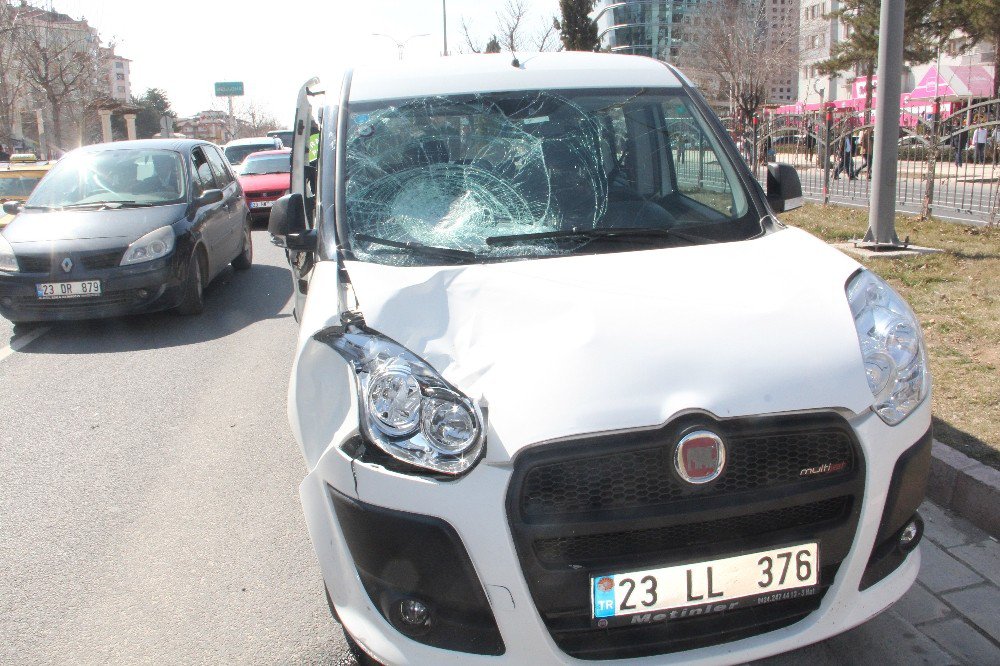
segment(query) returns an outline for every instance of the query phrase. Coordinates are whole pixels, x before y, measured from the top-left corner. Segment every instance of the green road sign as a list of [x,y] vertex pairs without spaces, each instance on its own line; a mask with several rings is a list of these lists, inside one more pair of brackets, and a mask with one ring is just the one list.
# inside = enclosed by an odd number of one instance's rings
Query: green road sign
[[214,84],[215,90],[215,96],[244,96],[244,84],[240,81],[236,82],[217,82]]

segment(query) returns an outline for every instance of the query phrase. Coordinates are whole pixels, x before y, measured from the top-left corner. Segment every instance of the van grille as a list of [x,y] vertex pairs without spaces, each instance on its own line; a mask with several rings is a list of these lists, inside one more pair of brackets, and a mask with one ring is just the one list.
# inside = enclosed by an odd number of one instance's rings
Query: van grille
[[[721,420],[692,414],[656,430],[595,436],[530,448],[516,458],[507,497],[507,513],[518,556],[536,607],[556,643],[566,654],[583,659],[633,658],[717,644],[777,629],[801,620],[817,608],[850,549],[859,517],[864,484],[862,455],[849,424],[837,414]],[[673,619],[666,625],[595,628],[592,617],[589,577],[711,559],[787,545],[818,542],[821,567],[818,590],[811,596],[704,616]],[[676,442],[689,431],[705,428],[718,433],[726,444],[727,467],[716,481],[700,487],[683,481],[672,466]]]

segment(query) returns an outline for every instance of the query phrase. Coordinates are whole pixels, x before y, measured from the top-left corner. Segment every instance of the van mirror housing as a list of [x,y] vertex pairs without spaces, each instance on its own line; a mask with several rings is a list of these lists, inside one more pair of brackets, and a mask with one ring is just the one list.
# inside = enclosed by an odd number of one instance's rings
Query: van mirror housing
[[766,194],[768,203],[774,212],[784,212],[803,206],[801,183],[795,167],[787,163],[768,163],[766,187]]
[[16,215],[20,212],[22,204],[20,201],[12,200],[10,201],[5,201],[2,206],[3,212],[10,215]]
[[272,237],[273,242],[290,250],[310,252],[316,250],[316,232],[307,228],[303,195],[299,193],[291,193],[283,196],[274,202],[269,216],[268,230]]

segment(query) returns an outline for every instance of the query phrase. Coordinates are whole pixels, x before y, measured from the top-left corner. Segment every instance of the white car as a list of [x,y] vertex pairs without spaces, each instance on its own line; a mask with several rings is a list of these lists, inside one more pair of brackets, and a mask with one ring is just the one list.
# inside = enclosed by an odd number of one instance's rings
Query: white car
[[[780,223],[771,211],[796,205],[798,180],[790,166],[772,164],[771,198],[761,190],[712,111],[686,78],[668,65],[644,57],[568,52],[521,56],[478,55],[352,71],[339,80],[311,81],[300,91],[295,131],[321,137],[315,160],[303,140],[294,142],[292,193],[275,202],[268,229],[290,254],[300,329],[289,391],[289,417],[308,469],[299,493],[332,608],[352,642],[368,657],[387,664],[569,664],[592,659],[634,664],[737,664],[829,638],[871,618],[905,594],[918,572],[922,523],[918,514],[930,461],[930,381],[921,329],[909,307],[883,280],[815,237]],[[675,163],[670,134],[679,126],[697,147]]]
[[284,146],[278,137],[267,137],[254,137],[238,139],[229,142],[222,147],[224,153],[235,173],[241,176],[243,163],[250,154],[261,151],[278,150]]

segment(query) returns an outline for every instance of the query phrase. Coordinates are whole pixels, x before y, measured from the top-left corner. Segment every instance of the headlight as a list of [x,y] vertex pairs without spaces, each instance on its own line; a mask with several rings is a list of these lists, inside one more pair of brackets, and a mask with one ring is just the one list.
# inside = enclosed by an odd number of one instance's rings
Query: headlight
[[484,420],[479,406],[447,382],[423,360],[403,347],[373,331],[352,324],[329,335],[317,335],[351,363],[358,378],[362,433],[377,447],[397,460],[429,470],[450,475],[459,475],[469,470],[480,458],[485,446]]
[[12,248],[8,241],[7,241],[0,232],[0,271],[14,272],[18,272],[18,264]]
[[930,389],[930,378],[922,332],[915,316],[904,300],[884,281],[868,271],[861,271],[849,281],[846,291],[855,323],[869,384],[874,397],[873,410],[888,424],[895,425],[911,413],[926,397]]
[[154,260],[167,255],[174,249],[175,235],[171,226],[163,226],[143,236],[129,245],[120,264],[122,266],[141,263]]

